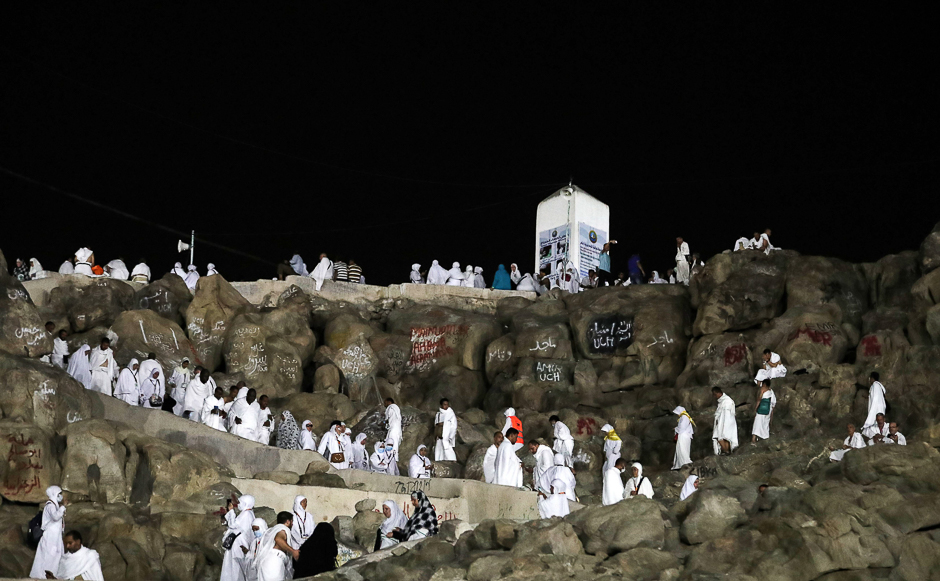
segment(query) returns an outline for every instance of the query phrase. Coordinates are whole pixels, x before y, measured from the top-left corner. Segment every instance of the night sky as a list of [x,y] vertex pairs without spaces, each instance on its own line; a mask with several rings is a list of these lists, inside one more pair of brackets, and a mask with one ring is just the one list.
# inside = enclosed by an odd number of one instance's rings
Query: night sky
[[359,261],[370,284],[405,282],[412,262],[482,265],[489,283],[497,264],[516,262],[532,270],[536,204],[570,179],[611,207],[611,236],[620,241],[612,268],[624,271],[628,254],[639,250],[648,270],[671,268],[678,234],[705,258],[730,247],[736,238],[771,226],[775,245],[860,262],[916,247],[940,218],[936,20],[924,4],[924,14],[891,9],[865,13],[853,4],[775,5],[762,3],[703,5],[621,3],[607,8],[577,3],[455,3],[376,5],[314,2],[253,3],[199,2],[60,3],[8,2],[0,13],[0,246],[9,260],[34,256],[52,270],[81,246],[92,247],[100,264],[121,255],[130,268],[144,255],[157,278],[183,257],[175,252],[177,232],[197,231],[196,262],[202,272],[210,261],[231,281],[273,277],[276,263],[298,250],[312,269],[319,252]]

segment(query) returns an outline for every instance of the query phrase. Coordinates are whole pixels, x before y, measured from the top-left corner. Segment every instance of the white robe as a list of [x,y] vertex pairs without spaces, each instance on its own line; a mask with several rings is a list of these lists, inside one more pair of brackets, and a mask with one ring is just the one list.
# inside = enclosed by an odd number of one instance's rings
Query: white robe
[[68,346],[67,342],[58,337],[56,337],[53,342],[53,351],[50,357],[52,364],[61,369],[65,370],[66,367],[63,359],[69,355]]
[[137,373],[131,369],[136,360],[132,359],[128,367],[122,370],[119,375],[114,392],[114,397],[130,405],[135,406],[139,405],[140,392]]
[[[249,405],[245,399],[236,399],[235,403],[231,409],[233,415],[231,433],[249,440],[255,441],[257,437],[258,419],[260,410],[260,406],[256,400]],[[235,417],[241,420],[240,424],[235,424]]]
[[523,483],[523,473],[521,460],[517,457],[514,446],[508,439],[504,439],[497,451],[496,463],[495,484],[518,487],[522,487]]
[[122,260],[116,259],[106,263],[110,270],[109,276],[113,279],[120,280],[128,280],[129,276],[129,273],[125,264]]
[[513,284],[517,285],[523,280],[523,276],[516,263],[512,263],[510,266],[510,279]]
[[621,458],[621,452],[622,440],[616,440],[604,439],[604,451],[606,460],[601,470],[605,472],[608,468],[613,467],[617,459]]
[[477,267],[474,271],[474,280],[473,284],[474,288],[486,289],[486,283],[482,273],[483,273],[482,267]]
[[169,382],[172,387],[171,396],[176,403],[173,408],[173,413],[178,416],[181,416],[184,410],[184,405],[187,388],[193,377],[193,373],[192,368],[187,368],[177,367],[171,377]]
[[251,508],[247,508],[235,516],[235,511],[231,510],[226,513],[224,518],[228,527],[223,534],[222,539],[233,533],[238,533],[238,536],[230,549],[224,551],[220,581],[245,581],[244,572],[241,561],[244,557],[244,553],[237,547],[248,541],[254,536],[251,527],[255,518],[253,510],[254,503],[251,503]]
[[184,282],[191,291],[195,292],[198,281],[200,276],[193,264],[188,267],[188,272],[184,278]]
[[[576,482],[574,475],[568,467],[561,465],[556,465],[545,472],[539,482],[535,483],[538,489],[544,493],[547,498],[540,498],[537,504],[541,518],[550,518],[554,516],[565,516],[569,513],[568,500],[576,501],[577,497],[575,492]],[[553,487],[556,493],[550,493]]]
[[75,579],[80,576],[84,581],[104,581],[99,554],[94,550],[83,546],[73,553],[66,552],[62,557],[60,561],[58,571],[54,573],[57,579],[66,579],[70,580]]
[[[162,365],[156,360],[147,359],[140,362],[138,373],[138,379],[141,385],[142,396],[144,391],[143,386],[152,376],[154,370],[158,370],[160,374],[158,378],[158,387],[153,391],[162,398],[166,394],[165,385],[165,377]],[[149,407],[149,402],[147,402],[145,407]],[[147,397],[152,394],[147,393]]]
[[624,499],[624,486],[621,475],[621,470],[611,465],[604,473],[602,500],[602,505],[607,506],[612,505]]
[[58,271],[61,274],[65,275],[74,274],[74,266],[72,262],[67,260],[63,262]]
[[447,272],[449,277],[446,283],[447,286],[464,286],[465,276],[463,272],[459,269],[459,263],[455,262],[453,267]]
[[88,354],[91,348],[87,345],[82,345],[71,357],[69,361],[67,372],[87,389],[91,387],[91,379]]
[[755,414],[755,417],[751,433],[761,439],[765,439],[769,438],[770,434],[769,430],[771,414],[772,414],[777,402],[776,397],[772,389],[768,389],[763,395],[761,399],[770,399],[770,414],[766,415],[759,414]]
[[699,477],[696,475],[689,475],[686,480],[680,492],[680,501],[683,501],[693,494],[697,491],[695,484]]
[[316,283],[315,287],[317,291],[320,291],[324,282],[333,279],[333,262],[326,257],[323,257],[310,275],[314,279]]
[[350,468],[366,471],[369,471],[369,456],[364,445],[366,438],[365,434],[360,434],[350,447],[351,459]]
[[771,352],[770,363],[777,364],[773,367],[768,363],[763,363],[763,368],[759,370],[755,378],[755,383],[759,384],[765,379],[773,379],[785,377],[787,373],[787,369],[782,363],[779,354]]
[[224,420],[220,414],[212,414],[213,408],[217,407],[220,411],[224,409],[225,403],[223,398],[215,398],[214,395],[211,395],[204,400],[203,408],[200,413],[202,419],[202,423],[218,431],[225,431]]
[[712,437],[714,453],[720,455],[721,449],[718,439],[730,441],[730,449],[733,450],[738,447],[738,438],[736,421],[735,416],[735,403],[727,394],[723,394],[718,400],[718,404],[715,414],[714,428]]
[[496,467],[496,461],[498,450],[497,446],[493,443],[487,450],[484,456],[483,462],[484,480],[487,483],[495,483]]
[[151,271],[148,265],[144,263],[140,263],[136,265],[131,273],[131,280],[137,282],[142,282],[146,283],[150,281],[151,275]]
[[150,398],[155,395],[162,399],[166,393],[162,389],[161,376],[155,380],[152,376],[144,377],[143,378],[140,385],[140,396],[142,400],[141,406],[150,409],[161,409],[162,405],[155,406],[151,405]]
[[[650,481],[648,477],[644,477],[641,472],[639,477],[635,478],[631,477],[627,482],[624,488],[623,499],[632,499],[642,495],[652,499],[654,495],[654,492]],[[634,491],[638,493],[635,495],[630,495]]]
[[774,249],[774,246],[770,242],[769,237],[766,233],[760,234],[760,240],[758,246],[758,249],[760,245],[763,244],[763,241],[766,241],[766,247],[764,253],[769,255],[770,251]]
[[516,290],[523,291],[529,291],[533,292],[538,291],[538,287],[535,281],[530,274],[526,274],[520,281],[516,286]]
[[118,373],[118,368],[114,360],[113,351],[109,348],[103,351],[99,347],[92,350],[89,362],[89,367],[91,374],[91,382],[89,388],[106,395],[112,395],[112,379],[117,377]]
[[64,552],[64,548],[62,536],[64,531],[64,517],[66,510],[66,506],[58,506],[55,502],[47,501],[42,514],[42,525],[43,535],[39,542],[30,574],[30,578],[45,579],[45,571],[57,572]]
[[906,438],[902,433],[898,432],[896,433],[898,440],[896,443],[890,436],[890,431],[889,435],[885,437],[884,442],[886,444],[893,444],[902,445],[902,446],[906,445]]
[[[431,478],[431,462],[429,458],[422,456],[418,453],[415,453],[411,458],[409,462],[409,477],[417,479],[427,479]],[[425,445],[418,448],[419,453],[422,448],[426,449]]]
[[303,500],[307,500],[309,505],[309,499],[303,495],[295,497],[293,508],[293,520],[290,533],[289,544],[295,549],[299,549],[311,535],[317,523],[312,514],[300,505]]
[[473,288],[475,285],[475,276],[472,267],[468,265],[464,273],[464,279],[462,283],[462,287]]
[[[275,423],[275,416],[270,407],[261,410],[259,404],[258,419],[258,425],[256,429],[256,441],[264,445],[270,445],[272,435]],[[268,426],[263,426],[266,421],[270,422]]]
[[680,246],[677,247],[677,252],[675,258],[677,267],[676,270],[676,277],[678,283],[687,285],[689,281],[690,268],[688,260],[689,252],[689,248],[688,243],[682,242]]
[[562,454],[566,459],[566,465],[571,467],[571,457],[573,453],[573,449],[574,441],[569,428],[562,421],[556,421],[553,429],[554,439],[553,450],[557,453]]
[[402,437],[402,421],[401,410],[397,404],[392,404],[385,409],[385,415],[388,426],[388,432],[385,441],[392,443],[397,460],[398,459],[399,447]]
[[297,275],[304,276],[309,276],[306,266],[302,258],[299,254],[295,254],[291,259],[289,263],[291,267]]
[[449,277],[448,271],[439,265],[438,261],[434,259],[427,275],[427,284],[432,285],[444,285],[447,281]]
[[693,438],[694,429],[688,417],[680,415],[675,432],[677,434],[676,447],[674,458],[673,470],[677,470],[686,465],[692,463],[690,456],[691,442]]
[[735,251],[751,249],[751,240],[744,237],[737,239],[732,250]]
[[412,265],[412,269],[409,276],[409,280],[411,284],[423,284],[424,280],[422,279],[420,271],[420,264],[416,263]]
[[879,413],[884,414],[886,410],[886,402],[885,398],[886,392],[885,387],[879,381],[875,381],[870,387],[869,392],[868,415],[863,425],[863,430],[876,424],[876,417]]
[[311,430],[307,430],[308,426],[312,426],[312,422],[306,420],[302,423],[299,442],[302,450],[318,451],[317,442],[316,437]]
[[439,410],[435,418],[435,424],[439,423],[443,423],[443,438],[436,440],[434,461],[456,461],[455,446],[456,442],[457,420],[455,412],[451,407],[446,410]]
[[331,462],[332,466],[337,469],[345,469],[349,467],[349,451],[345,448],[344,443],[337,435],[334,430],[329,430],[323,437],[318,448],[318,452],[322,455],[329,461],[332,454],[342,452],[344,455],[344,460],[341,462]]
[[889,434],[889,424],[886,420],[881,428],[876,424],[863,430],[863,435],[869,438],[868,446],[871,446],[876,444],[874,437],[880,434],[886,439]]
[[394,458],[394,451],[389,452],[385,451],[384,447],[380,446],[381,442],[377,442],[375,446],[375,451],[370,457],[371,472],[392,475],[398,475],[397,463]]
[[554,467],[554,452],[545,445],[539,445],[534,455],[536,464],[533,470],[533,481],[534,487],[537,487],[546,473]]
[[[851,437],[846,437],[843,443],[844,446],[849,446],[853,449],[865,448],[866,444],[862,435],[860,432],[856,431]],[[842,461],[843,458],[848,449],[841,449],[830,452],[830,460],[834,462]]]
[[275,547],[275,537],[282,532],[286,534],[288,542],[290,542],[290,531],[284,524],[279,524],[265,531],[259,544],[253,565],[257,573],[257,581],[286,581],[292,566],[292,557]]
[[203,383],[199,377],[194,377],[189,383],[184,400],[183,411],[191,411],[189,419],[198,422],[202,421],[201,414],[205,399],[214,393],[214,387],[211,378],[208,383]]

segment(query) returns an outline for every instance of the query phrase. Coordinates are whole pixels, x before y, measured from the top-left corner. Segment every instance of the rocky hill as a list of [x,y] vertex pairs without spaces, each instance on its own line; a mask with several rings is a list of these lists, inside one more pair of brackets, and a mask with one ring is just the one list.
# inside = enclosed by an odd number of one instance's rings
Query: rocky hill
[[[402,406],[405,425],[401,469],[419,443],[433,445],[433,414],[445,395],[458,412],[457,463],[441,463],[437,477],[482,480],[482,457],[510,405],[523,421],[526,437],[552,442],[548,416],[557,413],[572,431],[580,502],[587,506],[560,520],[485,520],[458,537],[461,527],[448,527],[440,537],[352,562],[327,578],[489,581],[493,579],[934,579],[940,562],[940,223],[918,249],[861,265],[788,251],[722,253],[711,258],[689,286],[649,285],[498,299],[494,312],[395,299],[328,301],[300,281],[253,304],[220,276],[202,277],[194,295],[172,274],[145,286],[77,276],[59,282],[38,308],[0,256],[0,456],[0,497],[0,576],[24,576],[32,560],[23,529],[51,484],[60,484],[71,503],[67,526],[81,530],[103,557],[106,579],[218,579],[221,560],[219,518],[210,515],[237,486],[225,454],[207,454],[195,438],[157,437],[118,412],[102,416],[101,404],[65,373],[37,360],[53,348],[42,326],[49,320],[70,331],[70,348],[110,335],[120,364],[151,351],[169,371],[185,356],[213,370],[220,386],[242,380],[273,398],[272,407],[312,421],[318,434],[337,418],[368,436],[367,449],[383,435],[381,398],[391,396]],[[657,494],[608,507],[599,507],[603,440],[598,428],[610,422],[623,439],[622,456],[642,462]],[[829,463],[829,449],[841,446],[847,423],[861,424],[867,415],[868,374],[877,370],[887,390],[888,417],[909,440],[906,447],[881,445],[849,452],[842,463]],[[749,443],[757,393],[753,382],[764,348],[779,353],[789,372],[772,385],[778,399],[769,440]],[[676,405],[685,406],[696,423],[691,470],[702,478],[701,489],[684,502],[677,499],[690,468],[671,472]],[[727,457],[712,453],[713,386],[721,386],[736,402],[740,447]],[[322,459],[309,453],[308,473],[264,472],[254,478],[332,486]],[[352,546],[376,523],[349,508],[361,531],[340,532]]]

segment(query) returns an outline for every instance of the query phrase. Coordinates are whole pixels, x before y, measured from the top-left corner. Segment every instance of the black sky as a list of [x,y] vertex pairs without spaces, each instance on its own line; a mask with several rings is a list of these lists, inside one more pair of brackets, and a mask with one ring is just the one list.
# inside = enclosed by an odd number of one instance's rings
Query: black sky
[[[489,280],[497,263],[517,262],[531,270],[536,203],[570,179],[611,206],[611,235],[621,241],[614,268],[637,249],[649,268],[670,268],[677,234],[706,257],[729,247],[737,236],[770,226],[776,245],[863,262],[917,246],[939,217],[938,187],[937,39],[930,12],[860,11],[853,5],[722,5],[586,5],[534,3],[401,4],[188,2],[43,4],[7,2],[0,13],[0,246],[8,258],[34,256],[53,269],[81,245],[93,248],[100,263],[120,255],[131,265],[143,254],[159,277],[177,260],[174,229],[262,258],[267,264],[201,244],[195,257],[201,271],[210,260],[231,280],[273,276],[273,264],[299,250],[311,266],[319,252],[358,259],[370,283],[403,282],[412,262],[481,264]],[[146,223],[113,214],[5,173],[10,171],[142,218]]]

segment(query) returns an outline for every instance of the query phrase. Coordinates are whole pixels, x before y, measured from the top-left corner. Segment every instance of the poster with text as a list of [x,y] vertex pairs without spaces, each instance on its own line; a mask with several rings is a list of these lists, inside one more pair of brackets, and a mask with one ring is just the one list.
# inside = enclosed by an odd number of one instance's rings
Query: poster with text
[[579,264],[580,276],[583,278],[588,276],[588,271],[592,269],[596,269],[599,263],[599,257],[604,245],[608,241],[607,232],[593,227],[583,222],[579,222]]
[[[568,225],[564,225],[539,232],[539,270],[547,273],[552,281],[557,281],[558,275],[563,268],[567,250],[568,238]],[[538,280],[537,273],[536,274],[535,279]]]

